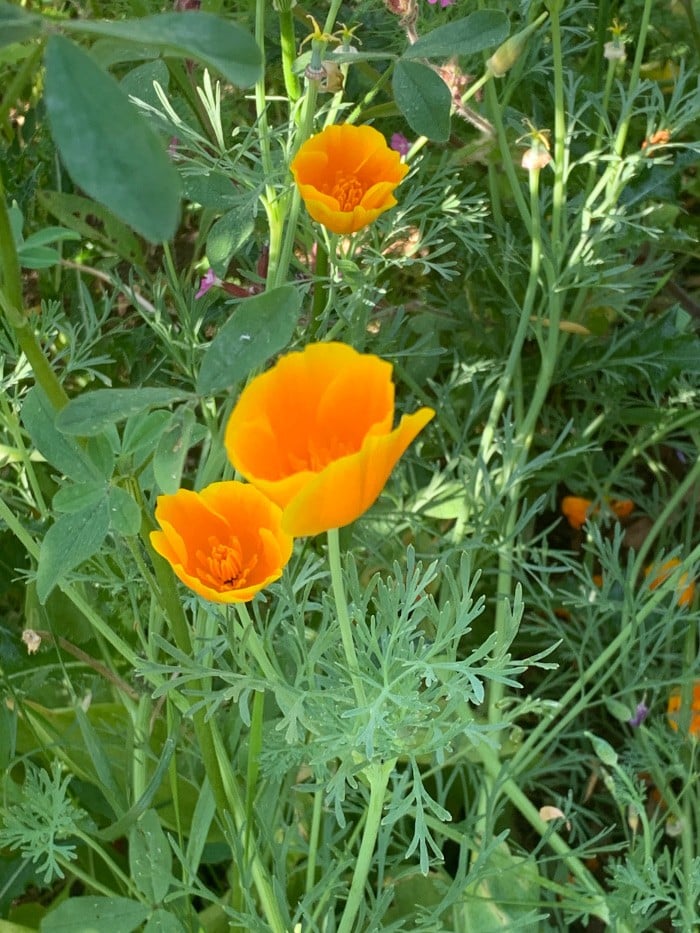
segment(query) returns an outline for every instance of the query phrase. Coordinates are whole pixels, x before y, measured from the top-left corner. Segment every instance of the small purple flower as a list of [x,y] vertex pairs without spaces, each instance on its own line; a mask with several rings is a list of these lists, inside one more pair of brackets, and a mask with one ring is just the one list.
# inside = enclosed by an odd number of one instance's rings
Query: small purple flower
[[201,280],[199,289],[195,295],[195,299],[198,299],[205,295],[212,287],[221,285],[221,280],[215,275],[214,270],[209,268]]
[[[439,0],[441,8],[445,8],[451,6],[456,0]],[[437,0],[428,0],[428,4],[434,5],[439,1]]]
[[167,152],[169,157],[173,159],[177,156],[177,152],[179,143],[178,137],[174,136],[170,139]]
[[628,724],[635,728],[640,726],[644,721],[649,713],[649,709],[643,700],[637,704],[633,717],[628,720]]
[[408,153],[412,144],[402,133],[395,133],[391,135],[390,144],[390,148],[398,152],[400,155],[405,157]]

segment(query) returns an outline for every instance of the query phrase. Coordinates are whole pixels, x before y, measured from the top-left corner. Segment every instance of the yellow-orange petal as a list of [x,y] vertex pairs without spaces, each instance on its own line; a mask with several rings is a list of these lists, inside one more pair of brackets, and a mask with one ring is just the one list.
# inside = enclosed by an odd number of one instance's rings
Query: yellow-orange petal
[[192,590],[207,599],[224,603],[246,602],[280,576],[292,553],[293,539],[281,529],[281,510],[254,487],[238,482],[213,483],[199,493],[181,489],[173,495],[159,496],[155,515],[161,529],[150,534],[153,549],[170,563],[175,575]]
[[567,496],[562,499],[561,506],[561,510],[563,514],[567,519],[571,527],[577,530],[581,529],[588,517],[589,510],[593,501],[581,497],[571,496]]
[[308,140],[302,145],[290,165],[296,184],[311,217],[335,233],[346,234],[356,232],[376,220],[379,215],[396,204],[393,192],[410,168],[402,162],[399,154],[390,148],[381,133],[371,127],[341,124],[330,126]]
[[[334,460],[360,450],[366,437],[372,431],[388,434],[393,424],[394,396],[391,364],[371,354],[361,354],[345,344],[330,342],[309,345],[304,350],[284,355],[272,369],[254,379],[242,392],[227,424],[224,441],[230,461],[242,475],[259,485],[273,501],[285,506],[304,479],[295,478],[297,474],[315,473]],[[280,483],[279,491],[275,491],[274,483]]]
[[608,504],[611,510],[617,518],[623,519],[628,517],[634,510],[636,504],[631,500],[626,499],[622,500],[610,500]]
[[389,434],[369,436],[358,453],[343,457],[331,463],[302,486],[283,511],[282,527],[292,536],[312,535],[349,524],[365,512],[376,501],[394,467],[406,449],[426,424],[433,418],[435,413],[432,409],[425,407],[410,415],[404,415],[396,429]]
[[[376,499],[394,465],[413,438],[434,414],[429,408],[404,418],[394,431],[394,389],[391,364],[371,354],[362,354],[347,345],[332,342],[313,344],[281,358],[272,369],[253,380],[241,394],[226,426],[225,444],[229,458],[236,469],[270,499],[284,509],[293,506],[292,517],[283,518],[285,530],[304,527],[303,535],[344,525],[361,515]],[[310,508],[317,508],[317,518],[309,519]]]

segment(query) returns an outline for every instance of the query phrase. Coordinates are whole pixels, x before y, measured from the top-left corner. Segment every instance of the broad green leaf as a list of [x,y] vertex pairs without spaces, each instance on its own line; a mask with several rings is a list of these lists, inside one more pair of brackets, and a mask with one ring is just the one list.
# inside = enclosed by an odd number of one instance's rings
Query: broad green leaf
[[57,226],[49,226],[30,235],[24,241],[24,246],[43,246],[51,243],[70,240],[79,240],[80,236],[75,231]]
[[144,102],[153,107],[160,108],[161,104],[153,86],[155,81],[167,92],[170,76],[167,65],[162,60],[158,59],[154,61],[148,61],[131,70],[120,82],[121,89],[128,95]]
[[245,205],[229,211],[216,221],[209,232],[207,239],[206,251],[207,257],[216,274],[221,276],[225,275],[231,260],[241,247],[251,236],[254,225],[253,214],[251,205]]
[[402,59],[433,58],[443,59],[459,55],[471,55],[500,44],[507,38],[509,31],[509,23],[505,14],[497,10],[479,10],[466,17],[438,27],[420,38],[402,54]]
[[52,504],[55,511],[66,513],[74,513],[92,507],[101,501],[107,493],[107,486],[104,480],[93,481],[76,485],[70,484],[60,487],[53,498]]
[[172,416],[171,412],[164,410],[149,411],[145,410],[129,418],[124,426],[121,447],[121,456],[129,458],[129,466],[132,471],[139,468],[147,459],[153,455],[165,430],[170,423]]
[[143,45],[156,46],[164,56],[195,59],[219,73],[234,85],[248,88],[262,76],[262,55],[251,34],[231,21],[203,11],[191,12],[168,12],[142,18],[113,22],[79,19],[64,21],[61,26],[66,30],[102,36]]
[[197,175],[189,176],[183,180],[185,196],[190,202],[199,204],[203,207],[211,208],[220,211],[228,209],[239,203],[240,196],[232,179],[228,176],[217,172],[212,171],[205,175]]
[[152,242],[167,240],[175,234],[179,220],[181,187],[179,177],[158,134],[139,113],[115,80],[98,66],[87,53],[65,38],[55,35],[48,40],[45,56],[46,71],[44,96],[52,134],[62,159],[74,183]]
[[180,486],[186,456],[192,441],[192,435],[196,425],[196,419],[191,409],[187,407],[181,407],[170,417],[170,422],[161,435],[153,458],[153,470],[155,479],[162,492],[169,494],[174,494]]
[[100,473],[83,448],[78,445],[73,438],[66,436],[57,429],[55,422],[55,412],[43,392],[36,385],[28,392],[22,407],[21,418],[33,445],[56,470],[78,483],[99,479]]
[[141,268],[146,264],[140,241],[127,226],[105,207],[79,195],[53,191],[38,191],[37,196],[41,204],[54,216],[81,236],[96,242],[112,251],[125,260]]
[[60,515],[48,530],[41,544],[36,582],[38,599],[43,604],[54,587],[72,570],[97,553],[108,532],[110,514],[106,496],[97,504],[76,512]]
[[432,68],[418,62],[399,60],[396,64],[392,80],[395,102],[414,132],[438,142],[448,141],[450,131],[451,93],[443,80]]
[[138,534],[141,526],[141,511],[138,505],[131,495],[124,489],[118,486],[111,486],[109,490],[109,502],[110,528],[123,536],[132,537]]
[[289,344],[297,322],[301,305],[301,292],[293,285],[285,285],[247,299],[236,306],[230,318],[222,327],[210,345],[204,357],[198,378],[197,389],[200,394],[210,394],[232,386],[246,378],[251,372],[264,364],[271,356],[285,348]]
[[42,920],[39,933],[117,933],[131,933],[147,919],[151,908],[136,901],[117,896],[103,897],[84,896],[70,898],[63,901]]
[[157,813],[149,808],[133,826],[129,834],[129,861],[130,873],[140,890],[152,904],[160,904],[169,890],[171,880],[172,858],[171,850],[162,828]]
[[105,426],[116,423],[147,409],[166,406],[185,397],[184,393],[164,388],[147,387],[131,389],[99,389],[82,395],[72,400],[57,416],[56,425],[59,430],[70,435],[88,436],[100,434]]
[[43,27],[43,23],[41,17],[29,13],[17,4],[11,4],[0,0],[0,47],[34,38],[41,34]]
[[49,268],[60,262],[61,256],[56,249],[49,247],[29,247],[24,244],[17,250],[20,267],[35,270]]

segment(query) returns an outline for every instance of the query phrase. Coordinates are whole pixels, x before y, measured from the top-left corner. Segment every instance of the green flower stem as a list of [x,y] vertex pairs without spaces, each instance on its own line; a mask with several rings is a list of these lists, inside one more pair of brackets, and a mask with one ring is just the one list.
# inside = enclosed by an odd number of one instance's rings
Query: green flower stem
[[339,544],[339,536],[338,529],[329,529],[327,533],[328,555],[331,577],[332,588],[343,647],[355,693],[358,706],[364,710],[367,706],[367,701],[359,671],[359,665],[354,643],[350,618],[344,589]]
[[279,11],[280,37],[284,83],[290,101],[293,105],[301,97],[301,87],[298,77],[294,71],[293,66],[296,56],[296,41],[294,27],[294,19],[291,7],[286,4]]
[[[245,805],[239,790],[224,743],[215,721],[212,717],[208,722],[202,724],[201,734],[205,742],[206,754],[211,756],[213,760],[227,766],[221,768],[219,779],[223,789],[223,800],[220,805],[217,796],[217,805],[220,813],[229,811],[238,831],[242,833],[245,820]],[[256,849],[253,849],[250,868],[254,884],[258,893],[261,908],[269,925],[271,933],[287,933],[287,929],[274,893],[270,877]],[[205,713],[200,711],[202,721]]]
[[258,781],[260,766],[260,755],[263,744],[264,705],[265,697],[264,692],[255,690],[253,698],[253,706],[249,736],[248,759],[247,765],[245,811],[246,822],[245,843],[244,851],[246,862],[249,858],[252,833],[255,822],[254,803],[258,788]]
[[339,924],[337,933],[351,933],[357,914],[364,899],[364,890],[373,860],[376,843],[381,823],[384,803],[389,780],[398,759],[394,758],[382,763],[371,763],[363,770],[369,784],[370,796],[365,818],[364,830],[356,862],[349,894]]
[[314,795],[314,801],[312,815],[311,825],[309,833],[308,854],[306,869],[306,873],[305,890],[307,894],[311,891],[315,883],[316,877],[316,863],[318,851],[318,846],[323,808],[323,790],[317,790]]
[[562,230],[566,215],[565,180],[568,174],[568,150],[566,144],[566,118],[563,81],[565,73],[563,55],[559,14],[560,3],[551,3],[550,10],[551,36],[553,61],[554,107],[553,161],[554,180],[552,189],[551,244],[558,244],[562,242]]
[[[558,833],[552,831],[551,823],[543,820],[535,806],[519,787],[515,780],[509,777],[504,779],[503,774],[504,765],[500,760],[497,753],[485,743],[481,743],[478,750],[483,765],[492,782],[499,787],[522,815],[541,836],[545,837],[548,844],[556,853],[562,857],[572,875],[580,881],[592,899],[587,909],[605,922],[609,921],[609,910],[602,890],[593,876]],[[618,933],[629,930],[626,924],[616,926]]]
[[[219,814],[230,812],[238,832],[242,832],[246,822],[246,810],[228,754],[214,717],[206,718],[206,711],[200,708],[191,714],[205,770],[211,785]],[[173,574],[167,562],[153,551],[152,556],[162,602],[170,622],[177,647],[186,654],[191,654],[192,645],[188,624],[178,596]],[[269,876],[257,850],[253,849],[251,856],[251,871],[262,909],[272,933],[286,933],[285,924],[275,898]],[[201,684],[197,680],[190,685],[194,694],[198,694]]]
[[3,287],[0,291],[0,307],[19,346],[29,362],[37,382],[57,412],[68,403],[69,399],[42,350],[30,326],[29,318],[25,316],[20,266],[11,226],[4,189],[0,177],[0,271]]
[[[311,326],[313,338],[318,339],[322,317],[325,311],[328,299],[328,294],[325,288],[323,280],[328,278],[329,272],[329,251],[321,236],[317,236],[316,243],[316,262],[313,286],[313,294],[311,314]],[[332,246],[336,245],[336,236],[332,234],[331,239]]]
[[263,643],[256,630],[245,603],[237,603],[235,607],[242,627],[241,636],[241,641],[253,657],[271,686],[276,685],[280,679],[267,654]]
[[[283,215],[282,206],[273,182],[275,174],[270,144],[270,128],[267,116],[267,105],[265,81],[265,71],[255,86],[255,101],[261,161],[265,180],[264,194],[262,200],[267,217],[270,238],[269,245],[268,274],[267,280],[269,288],[281,283],[276,280],[282,242],[283,226]],[[265,13],[267,5],[266,0],[256,0],[255,9],[255,38],[265,61]]]

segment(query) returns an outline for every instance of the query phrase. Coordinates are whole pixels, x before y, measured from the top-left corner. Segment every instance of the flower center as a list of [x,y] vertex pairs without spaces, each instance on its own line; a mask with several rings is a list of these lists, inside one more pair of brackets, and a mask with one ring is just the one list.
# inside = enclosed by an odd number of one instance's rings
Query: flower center
[[340,173],[335,177],[335,182],[330,193],[338,202],[340,211],[351,211],[360,203],[364,190],[362,186],[356,177],[352,175],[345,175]]
[[197,576],[204,582],[210,583],[214,589],[221,591],[239,589],[246,585],[250,574],[257,562],[257,556],[253,556],[249,564],[244,567],[241,545],[237,538],[233,538],[227,543],[222,542],[212,536],[208,539],[209,551],[198,550],[196,554],[197,569]]

